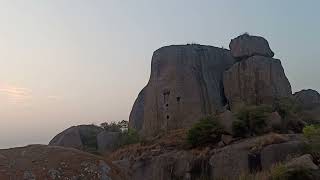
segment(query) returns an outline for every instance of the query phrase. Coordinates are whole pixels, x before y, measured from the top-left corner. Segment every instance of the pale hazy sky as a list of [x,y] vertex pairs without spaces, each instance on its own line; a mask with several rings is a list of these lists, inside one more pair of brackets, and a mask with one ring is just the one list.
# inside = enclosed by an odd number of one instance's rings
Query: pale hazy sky
[[127,120],[133,103],[139,91],[147,82],[150,71],[150,62],[153,51],[164,45],[177,44],[196,43],[228,47],[230,39],[244,32],[266,37],[277,58],[281,59],[287,75],[295,91],[305,88],[320,90],[320,53],[319,49],[320,35],[320,1],[316,0],[303,1],[299,0],[240,0],[226,1],[202,0],[89,0],[0,0],[0,148],[24,145],[34,143],[47,143],[56,134],[72,125],[96,123],[107,121]]

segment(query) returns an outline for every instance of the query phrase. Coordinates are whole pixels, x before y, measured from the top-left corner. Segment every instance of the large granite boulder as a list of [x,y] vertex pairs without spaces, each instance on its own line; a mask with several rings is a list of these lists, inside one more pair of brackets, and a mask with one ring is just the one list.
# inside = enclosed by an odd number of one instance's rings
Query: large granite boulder
[[92,150],[96,150],[97,148],[97,135],[104,130],[103,129],[103,128],[93,125],[80,125],[78,126],[74,126],[67,129],[55,136],[49,143],[49,145],[56,146],[70,147],[75,148],[81,150],[87,150],[91,149]]
[[162,131],[180,128],[188,128],[202,117],[222,110],[226,102],[224,97],[222,80],[223,72],[231,66],[235,61],[228,50],[223,49],[210,46],[194,45],[175,45],[161,48],[154,52],[151,65],[151,75],[147,85],[140,94],[133,107],[130,116],[129,123],[131,128],[140,129],[142,122],[141,134],[145,136],[154,135]]
[[266,57],[262,56],[252,56],[245,60],[239,62],[235,64],[229,69],[224,73],[224,78],[223,82],[224,86],[224,91],[229,104],[232,110],[235,110],[244,105],[248,105],[273,104],[277,98],[279,98],[291,96],[291,86],[285,74],[282,66],[280,60]]
[[310,89],[306,89],[308,90],[302,90],[298,92],[295,93],[294,96],[295,101],[304,109],[312,109],[316,107],[320,106],[320,95],[317,91]]
[[114,151],[119,146],[119,142],[121,134],[121,132],[115,132],[101,131],[97,136],[97,147],[99,152],[102,153],[106,153]]
[[244,59],[252,56],[259,55],[259,56],[272,57],[274,56],[274,54],[270,48],[269,45],[268,41],[262,37],[256,36],[252,36],[248,34],[243,34],[234,39],[232,39],[230,45],[229,43],[229,47],[231,51],[232,56],[238,59]]

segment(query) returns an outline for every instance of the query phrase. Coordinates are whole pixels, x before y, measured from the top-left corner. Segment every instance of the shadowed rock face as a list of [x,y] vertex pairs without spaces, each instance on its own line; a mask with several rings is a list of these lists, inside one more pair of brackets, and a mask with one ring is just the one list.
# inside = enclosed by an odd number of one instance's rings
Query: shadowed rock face
[[239,62],[233,65],[229,70],[224,73],[224,86],[225,94],[228,100],[230,106],[232,110],[234,110],[246,104],[252,105],[267,104],[272,104],[276,98],[287,97],[291,95],[291,86],[285,74],[282,66],[280,60],[261,56],[254,56]]
[[[103,129],[94,125],[80,125],[78,126],[74,126],[67,129],[55,136],[49,143],[49,145],[57,146],[70,147],[82,150],[84,150],[89,146],[93,145],[94,143],[97,144],[96,141],[96,135],[103,131]],[[87,143],[89,142],[90,144]]]
[[244,35],[239,36],[236,38],[231,40],[231,42],[229,45],[231,52],[232,56],[238,59],[245,59],[245,58],[257,55],[268,57],[272,57],[275,55],[274,54],[270,48],[269,45],[268,41],[262,37],[257,36],[253,36],[246,34],[242,34]]
[[228,50],[217,48],[211,46],[191,45],[182,45],[180,46],[170,46],[161,48],[154,52],[152,60],[151,73],[150,79],[147,85],[140,94],[133,107],[130,117],[130,127],[138,129],[141,127],[141,133],[144,135],[154,135],[161,131],[173,129],[189,127],[200,118],[207,115],[212,114],[223,109],[225,102],[222,81],[223,72],[231,66],[235,61]]

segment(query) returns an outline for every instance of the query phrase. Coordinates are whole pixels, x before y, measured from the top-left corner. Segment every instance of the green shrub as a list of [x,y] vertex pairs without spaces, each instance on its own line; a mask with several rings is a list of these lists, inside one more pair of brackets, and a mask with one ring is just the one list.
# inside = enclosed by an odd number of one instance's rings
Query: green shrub
[[254,134],[263,134],[266,126],[266,120],[272,111],[272,107],[265,105],[261,105],[259,106],[247,106],[242,108],[236,115],[239,120],[243,122],[244,123],[242,123],[235,121],[233,125],[233,129],[235,134],[243,133],[244,130],[247,130],[247,133]]
[[121,133],[120,138],[119,146],[123,146],[131,144],[139,143],[140,142],[140,138],[138,132],[136,130],[132,129],[128,129],[128,130]]
[[209,143],[217,143],[221,138],[222,129],[218,123],[217,122],[215,117],[208,117],[201,119],[198,123],[194,124],[194,126],[188,131],[187,136],[187,140],[190,145],[195,146],[203,145]]

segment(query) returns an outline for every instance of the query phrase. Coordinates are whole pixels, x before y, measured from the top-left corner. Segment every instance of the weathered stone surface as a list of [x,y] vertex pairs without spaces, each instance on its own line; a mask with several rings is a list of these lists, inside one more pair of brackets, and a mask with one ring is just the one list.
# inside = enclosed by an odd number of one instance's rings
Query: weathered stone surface
[[208,46],[196,45],[178,45],[176,46],[170,46],[161,48],[154,52],[152,60],[151,73],[150,79],[147,85],[137,99],[130,116],[130,126],[139,129],[139,125],[143,122],[141,133],[146,136],[154,135],[161,131],[165,131],[173,129],[189,127],[196,122],[202,117],[216,112],[222,110],[225,104],[225,98],[223,94],[222,76],[223,72],[231,66],[235,61],[228,50]]
[[227,145],[231,143],[233,141],[234,141],[233,137],[231,135],[227,135],[223,134],[221,137],[221,139],[225,145]]
[[134,103],[133,107],[130,113],[129,119],[130,119],[129,123],[129,127],[138,130],[136,131],[140,131],[142,128],[144,120],[144,107],[145,89],[146,88],[142,89]]
[[96,141],[96,138],[97,134],[103,131],[103,129],[99,127],[92,125],[81,125],[77,126],[74,126],[67,129],[55,136],[49,143],[49,145],[57,146],[70,147],[82,150],[84,150],[86,145],[87,140],[92,141]]
[[262,56],[268,57],[272,57],[275,55],[274,54],[270,48],[269,45],[268,41],[262,37],[256,36],[252,36],[247,34],[243,34],[234,39],[232,39],[229,45],[230,50],[233,57],[242,59],[257,55]]
[[305,155],[295,158],[291,159],[287,164],[286,162],[286,166],[289,168],[304,168],[312,170],[318,170],[319,168],[315,163],[314,165],[313,158],[310,154],[305,154]]
[[274,163],[285,161],[289,156],[302,154],[305,148],[305,143],[302,141],[297,140],[295,141],[291,141],[283,143],[278,144],[274,144],[267,146],[261,150],[261,165],[263,169],[267,169],[271,167]]
[[98,151],[102,153],[105,153],[113,151],[118,147],[119,140],[121,133],[119,132],[115,132],[101,131],[97,136],[97,141]]
[[139,158],[133,161],[127,160],[115,161],[114,163],[122,169],[126,170],[130,177],[131,180],[142,180],[140,179],[149,180],[160,180],[183,179],[197,179],[201,177],[209,177],[208,171],[208,162],[203,162],[204,158],[198,156],[190,152],[186,151],[172,151],[170,152],[164,153],[157,156],[152,156],[146,155]]
[[310,89],[306,89],[308,90],[302,90],[298,92],[295,93],[294,96],[295,101],[304,109],[312,109],[316,107],[320,106],[320,95],[317,91]]
[[210,166],[213,179],[218,179],[224,177],[235,177],[241,174],[241,173],[250,172],[248,160],[248,156],[250,148],[252,145],[250,141],[246,141],[244,142],[230,145],[219,149],[215,149],[213,154],[210,159]]
[[224,86],[224,91],[227,98],[230,106],[233,111],[244,105],[250,104],[251,105],[268,104],[272,104],[276,98],[287,97],[291,95],[291,86],[285,74],[282,66],[280,60],[261,56],[254,56],[242,61],[235,64],[228,70],[224,74],[224,78],[223,82]]
[[282,126],[282,118],[279,114],[278,112],[272,112],[267,119],[266,123],[267,123],[268,128],[272,129],[270,130],[280,129]]
[[237,120],[237,119],[231,111],[227,110],[222,113],[220,114],[219,115],[217,119],[220,125],[223,127],[224,131],[230,134],[234,133],[232,131],[232,126],[233,122]]

